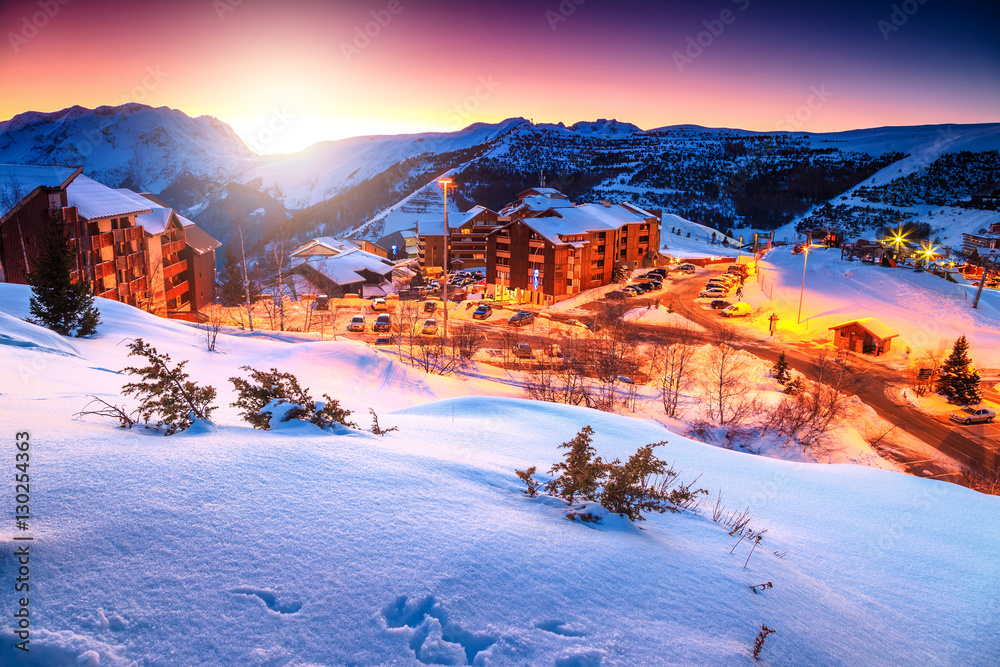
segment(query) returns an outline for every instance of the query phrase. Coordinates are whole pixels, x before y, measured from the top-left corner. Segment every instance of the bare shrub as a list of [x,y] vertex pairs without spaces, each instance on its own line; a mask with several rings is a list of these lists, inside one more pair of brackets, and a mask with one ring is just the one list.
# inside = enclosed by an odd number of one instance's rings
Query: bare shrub
[[963,465],[960,472],[960,478],[966,486],[982,493],[992,495],[1000,495],[1000,455],[993,455],[990,461],[979,461],[969,464]]
[[824,438],[847,414],[849,406],[849,391],[853,389],[856,381],[851,372],[847,361],[842,359],[832,359],[822,354],[816,361],[812,377],[803,380],[800,390],[783,400],[776,406],[767,422],[769,428],[786,437],[788,443],[795,441],[807,451],[816,454],[827,453],[828,449],[824,443]]
[[715,345],[709,353],[703,369],[702,388],[710,417],[720,424],[741,424],[760,409],[760,404],[750,383],[744,354],[734,346],[739,342],[739,335],[734,329],[724,326],[717,331]]
[[760,660],[760,655],[764,646],[765,641],[768,636],[776,632],[776,630],[771,629],[765,625],[761,625],[760,630],[754,642],[753,651],[753,656],[755,660]]
[[128,412],[126,408],[111,404],[101,398],[91,395],[91,400],[85,405],[83,409],[75,414],[76,418],[87,415],[94,415],[116,419],[119,423],[119,427],[125,429],[130,429],[138,423],[137,411]]
[[689,343],[693,330],[689,328],[676,328],[665,331],[663,335],[654,342],[654,357],[663,408],[667,417],[676,418],[680,416],[680,403],[682,394],[690,388],[693,382],[693,359],[697,348]]

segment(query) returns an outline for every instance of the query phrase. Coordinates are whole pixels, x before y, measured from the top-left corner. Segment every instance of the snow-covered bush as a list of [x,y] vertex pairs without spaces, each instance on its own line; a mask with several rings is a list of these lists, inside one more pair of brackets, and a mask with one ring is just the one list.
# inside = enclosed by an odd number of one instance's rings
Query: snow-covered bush
[[[592,429],[586,425],[574,438],[559,447],[567,450],[563,461],[553,465],[549,473],[556,476],[544,485],[544,490],[551,496],[559,497],[572,506],[577,499],[598,503],[607,511],[627,518],[632,521],[642,521],[648,513],[680,512],[697,506],[700,495],[708,495],[706,490],[692,488],[694,484],[676,484],[678,473],[654,455],[654,448],[665,445],[665,442],[648,444],[638,449],[623,466],[617,459],[607,463],[597,456],[591,444]],[[526,484],[525,494],[533,498],[543,486],[534,478],[535,466],[523,471],[515,470],[516,475]],[[585,522],[596,522],[600,518],[590,513],[571,512],[566,516],[571,519],[579,518]]]
[[352,412],[341,407],[338,401],[324,394],[325,401],[317,402],[309,394],[309,390],[301,387],[296,377],[273,368],[268,371],[260,371],[247,366],[240,367],[251,375],[252,382],[240,377],[229,378],[240,397],[230,406],[242,409],[241,416],[256,429],[270,430],[274,424],[296,420],[307,421],[325,429],[333,428],[337,424],[350,427],[356,426],[347,419]]
[[122,372],[138,376],[141,380],[124,385],[123,392],[126,396],[134,396],[140,400],[138,415],[148,426],[151,420],[155,420],[155,428],[165,427],[165,436],[188,428],[196,421],[210,422],[211,412],[217,408],[211,405],[216,396],[216,390],[210,386],[200,387],[188,379],[188,374],[183,371],[186,360],[171,368],[169,355],[159,353],[155,348],[138,338],[129,343],[129,356],[143,357],[149,364],[144,367],[126,367]]

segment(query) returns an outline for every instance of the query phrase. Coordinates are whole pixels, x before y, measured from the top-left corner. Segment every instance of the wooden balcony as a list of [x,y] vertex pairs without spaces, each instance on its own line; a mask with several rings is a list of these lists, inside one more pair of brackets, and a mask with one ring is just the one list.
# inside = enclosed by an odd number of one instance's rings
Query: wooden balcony
[[188,265],[187,260],[181,260],[165,266],[163,270],[163,278],[168,279],[181,273],[188,269]]
[[138,270],[140,272],[144,273],[146,266],[145,253],[138,251],[127,256],[128,262],[128,269],[134,271]]
[[178,253],[185,248],[185,241],[181,240],[176,241],[172,241],[161,245],[161,251],[164,256]]
[[128,297],[131,293],[130,284],[126,282],[118,283],[117,290],[118,294],[122,297]]
[[100,280],[115,273],[115,261],[107,261],[95,265],[94,270],[94,280]]
[[127,270],[128,266],[128,256],[117,256],[114,260],[116,270]]
[[117,293],[115,289],[111,289],[100,293],[97,295],[100,297],[114,300],[118,300]]
[[114,243],[114,232],[108,232],[106,233],[102,233],[95,236],[91,236],[91,246],[93,250],[101,250],[101,249],[113,247]]
[[168,301],[180,297],[189,291],[189,285],[186,281],[166,291],[166,298]]

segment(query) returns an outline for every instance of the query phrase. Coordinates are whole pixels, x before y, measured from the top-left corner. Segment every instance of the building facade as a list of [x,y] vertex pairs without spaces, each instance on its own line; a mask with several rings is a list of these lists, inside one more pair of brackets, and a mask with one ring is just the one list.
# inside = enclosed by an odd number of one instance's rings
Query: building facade
[[632,269],[643,266],[652,266],[659,259],[660,213],[646,211],[630,204],[613,204],[606,202],[573,205],[561,194],[547,187],[522,192],[518,201],[502,210],[511,219],[488,233],[486,282],[488,293],[498,299],[538,305],[552,304],[593,288],[610,284],[616,268]]
[[83,175],[80,167],[50,167],[26,165],[0,165],[0,180],[8,184],[0,201],[0,277],[5,282],[25,284],[43,232],[52,223],[62,225],[70,239],[74,255],[73,281],[88,281],[93,294],[139,307],[161,315],[195,311],[212,302],[215,286],[215,250],[220,244],[191,222],[176,213],[151,196],[145,196],[126,190],[114,190]]

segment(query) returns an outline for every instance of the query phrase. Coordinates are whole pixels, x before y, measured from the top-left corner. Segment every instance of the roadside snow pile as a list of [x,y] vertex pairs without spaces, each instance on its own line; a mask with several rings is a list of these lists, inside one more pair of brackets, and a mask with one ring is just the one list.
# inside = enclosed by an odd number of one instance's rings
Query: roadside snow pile
[[704,327],[674,312],[668,312],[666,306],[655,306],[649,308],[641,307],[627,311],[623,316],[624,321],[650,325],[686,329],[697,331],[706,331]]
[[[0,664],[355,665],[487,664],[510,665],[752,664],[751,647],[762,623],[776,629],[761,653],[770,664],[989,664],[998,653],[995,577],[1000,568],[1000,501],[950,484],[850,465],[824,466],[774,460],[703,445],[672,434],[658,424],[576,407],[484,395],[497,390],[489,380],[428,378],[352,342],[298,344],[220,336],[220,353],[205,352],[196,330],[101,300],[106,328],[94,339],[74,340],[79,358],[42,348],[0,346],[0,362],[5,368],[0,430],[32,433],[31,654],[16,654],[10,624],[0,631]],[[641,445],[667,440],[657,454],[714,496],[719,490],[728,512],[751,508],[750,529],[767,532],[747,563],[751,545],[712,520],[712,509],[651,516],[641,526],[613,517],[589,525],[565,520],[565,509],[526,497],[513,469],[548,471],[583,425],[592,426],[597,455],[623,461]],[[214,427],[168,437],[73,415],[91,394],[117,399],[125,377],[114,373],[128,363],[120,332],[133,330],[177,361],[189,359],[192,378],[219,388]],[[314,393],[327,392],[361,416],[375,406],[383,426],[399,428],[383,437],[356,430],[337,434],[254,430],[238,417],[229,379],[242,365],[265,365],[295,373]],[[0,284],[0,309],[19,317],[27,291]],[[3,533],[0,579],[14,581],[11,534]],[[14,508],[14,485],[8,481],[0,494],[4,508]],[[774,586],[755,594],[749,587],[767,582]],[[14,613],[7,595],[3,613]]]

